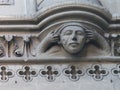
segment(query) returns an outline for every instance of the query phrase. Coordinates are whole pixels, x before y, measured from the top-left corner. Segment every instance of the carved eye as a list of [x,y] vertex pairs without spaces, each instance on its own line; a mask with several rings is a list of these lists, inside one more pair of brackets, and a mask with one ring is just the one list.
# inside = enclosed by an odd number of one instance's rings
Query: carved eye
[[84,34],[80,31],[78,31],[77,30],[76,35],[82,35]]
[[71,35],[72,33],[72,31],[71,30],[67,30],[64,34],[65,35]]

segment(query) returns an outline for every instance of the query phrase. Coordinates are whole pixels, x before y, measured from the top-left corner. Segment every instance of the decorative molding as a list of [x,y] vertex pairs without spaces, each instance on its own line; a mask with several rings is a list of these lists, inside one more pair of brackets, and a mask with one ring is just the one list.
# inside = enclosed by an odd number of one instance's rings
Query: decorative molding
[[80,68],[75,66],[69,65],[71,66],[67,66],[69,67],[63,70],[63,74],[68,77],[70,77],[68,78],[73,81],[77,81],[81,78],[80,77],[84,75],[82,70],[80,69],[78,69]]
[[[30,59],[31,61],[34,57],[35,60],[47,59],[45,58],[48,58],[43,56],[41,57],[42,54],[40,54],[39,49],[40,44],[42,43],[41,39],[45,40],[45,39],[42,34],[38,34],[37,36],[31,36],[25,35],[21,36],[11,35],[6,35],[0,36],[0,60],[4,59],[3,58],[7,60],[8,59],[14,59],[12,60],[16,59],[15,62],[18,59],[23,58],[24,61],[24,59],[28,60]],[[110,56],[106,58],[105,59],[105,60],[110,58],[114,59],[117,55],[116,61],[118,57],[119,59],[120,54],[119,49],[119,40],[120,38],[118,34],[109,34],[105,35],[105,37],[103,36],[97,31],[97,37],[95,37],[93,38],[97,38],[100,34],[101,36],[99,36],[105,39],[103,40],[102,41],[103,44],[103,41],[105,41],[104,46],[104,50],[106,50],[108,52],[112,54],[113,55],[108,55],[105,53],[104,52],[103,57],[100,57],[96,55],[98,54],[94,55],[96,60],[98,58],[104,59],[104,56]],[[59,42],[55,41],[57,42],[51,42],[50,46],[54,45],[58,43],[59,47],[60,46]],[[49,36],[50,32],[43,31],[46,33],[46,36]],[[94,35],[96,36],[92,30],[89,32],[94,36]],[[109,45],[107,46],[106,47],[110,46],[110,50],[109,47],[107,50],[107,48],[105,49],[105,45]],[[64,57],[60,56],[59,55],[58,59],[64,59],[62,58]],[[56,35],[58,34],[52,33],[57,36],[54,36],[59,39],[60,38]],[[69,55],[66,59],[71,59]],[[85,59],[91,59],[91,57],[89,58],[87,58],[84,56]],[[80,57],[79,55],[79,57],[80,59],[82,55],[82,59],[83,58],[82,53]],[[54,32],[58,30],[50,30]],[[83,52],[83,49],[79,50],[82,52]],[[51,57],[50,57],[50,59],[55,59]],[[49,37],[49,39],[51,38],[52,40],[52,37]],[[90,44],[92,44],[93,40],[91,43],[90,41]],[[88,44],[87,47],[89,46],[89,43],[87,43]],[[102,48],[102,44],[98,43],[101,45]],[[60,35],[59,32],[58,35]],[[84,47],[86,45],[85,43]],[[44,47],[46,46],[44,45],[43,45]],[[60,54],[62,55],[64,53]],[[53,55],[52,52],[51,54]],[[84,24],[83,22],[82,24]],[[100,38],[99,40],[101,40]],[[99,53],[98,55],[100,55]],[[56,54],[55,56],[57,56]],[[64,27],[64,24],[63,25]],[[94,31],[94,28],[93,29]],[[50,43],[50,40],[49,41]],[[106,43],[108,44],[105,44]],[[49,58],[49,55],[48,56]]]
[[60,74],[60,72],[57,67],[53,66],[45,66],[45,69],[41,69],[40,71],[40,75],[43,77],[45,77],[47,81],[51,82],[55,80],[57,76],[58,77]]
[[[21,78],[22,76],[23,81],[28,82],[33,82],[37,80],[44,81],[44,79],[46,79],[45,81],[52,82],[68,80],[69,79],[70,81],[77,82],[82,80],[86,78],[90,80],[95,80],[96,82],[99,81],[99,82],[105,80],[114,80],[115,78],[119,78],[120,80],[120,74],[119,76],[120,70],[120,65],[116,63],[117,64],[111,64],[109,68],[105,65],[108,65],[109,67],[109,64],[103,63],[99,64],[95,64],[93,63],[92,65],[74,64],[68,65],[64,64],[58,65],[59,64],[49,65],[23,65],[25,66],[19,65],[12,65],[13,66],[17,68],[13,69],[15,68],[11,68],[11,65],[5,65],[1,65],[0,68],[0,83],[3,82],[9,82],[9,79],[15,80],[17,83],[17,80],[22,80],[18,78]],[[114,66],[116,65],[116,69]],[[22,69],[19,68],[22,67]],[[17,76],[18,79],[16,79]],[[105,67],[102,67],[103,66]],[[35,68],[32,68],[33,67]]]
[[114,76],[118,76],[119,80],[120,78],[120,64],[119,64],[116,66],[117,67],[112,69],[112,73]]
[[104,68],[100,67],[102,66],[98,64],[97,65],[93,65],[91,69],[90,67],[87,71],[87,74],[93,78],[94,79],[98,81],[102,80],[104,76],[107,76],[108,75],[108,71]]
[[18,76],[22,77],[24,81],[28,82],[32,81],[33,77],[36,77],[37,75],[37,73],[35,69],[33,69],[29,66],[23,66],[23,68],[18,70],[17,73]]
[[9,78],[10,78],[14,77],[14,73],[13,70],[12,70],[5,66],[0,66],[0,81],[1,81],[5,82],[9,80]]
[[[107,56],[111,56],[111,50],[113,47],[110,48],[109,42],[107,40],[109,37],[107,39],[104,37],[104,33],[105,34],[103,30],[99,28],[90,26],[87,24],[83,22],[71,21],[63,23],[57,25],[55,29],[54,27],[55,25],[52,26],[46,30],[41,31],[44,33],[39,32],[36,36],[30,35],[20,35],[22,36],[16,35],[9,35],[11,34],[4,35],[0,37],[1,41],[0,42],[0,51],[1,49],[0,59],[4,58],[2,57],[8,58],[12,58],[10,59],[16,58],[16,60],[22,58],[26,60],[32,59],[33,58],[36,60],[49,58],[54,59],[55,56],[57,59],[64,58],[66,59],[73,58],[79,57],[77,58],[86,57],[93,57],[101,58],[100,56],[106,57]],[[92,45],[93,50],[90,50],[90,49]],[[75,32],[78,32],[74,34],[76,35],[73,35],[75,30]],[[68,33],[68,34],[66,34],[66,30]],[[69,34],[69,32],[70,32],[72,33]],[[66,42],[67,44],[64,43]],[[98,29],[95,29],[96,28]],[[69,30],[70,29],[72,30]],[[44,37],[45,36],[47,37]]]

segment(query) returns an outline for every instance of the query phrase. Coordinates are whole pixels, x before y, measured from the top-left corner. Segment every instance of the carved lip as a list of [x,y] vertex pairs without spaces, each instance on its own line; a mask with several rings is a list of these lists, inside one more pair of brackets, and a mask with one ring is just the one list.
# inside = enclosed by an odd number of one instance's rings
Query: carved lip
[[75,47],[80,43],[74,42],[73,42],[69,44],[70,46]]

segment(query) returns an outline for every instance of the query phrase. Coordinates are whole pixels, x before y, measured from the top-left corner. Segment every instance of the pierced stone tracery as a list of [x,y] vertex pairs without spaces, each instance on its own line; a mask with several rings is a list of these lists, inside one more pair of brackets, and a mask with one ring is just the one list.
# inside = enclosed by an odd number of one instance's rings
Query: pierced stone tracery
[[31,81],[33,78],[34,77],[38,76],[37,75],[37,74],[36,70],[33,69],[29,66],[24,66],[23,68],[18,70],[17,72],[18,76],[22,77],[23,79],[23,80],[27,81]]
[[78,68],[80,67],[73,66],[69,66],[69,67],[63,70],[64,75],[68,77],[69,77],[70,80],[75,81],[79,80],[80,77],[83,76],[83,71]]
[[7,68],[9,67],[4,66],[0,66],[0,81],[8,81],[10,77],[11,79],[14,75],[14,74],[13,70],[9,69]]
[[117,67],[112,69],[112,73],[114,76],[118,76],[119,80],[120,78],[120,64],[119,64],[116,66]]
[[[64,81],[65,78],[67,81],[68,77],[70,81],[80,81],[84,78],[86,77],[87,78],[91,78],[88,80],[92,79],[91,80],[95,79],[93,80],[98,81],[109,80],[113,79],[112,77],[118,76],[115,78],[120,78],[120,65],[118,64],[115,69],[114,65],[111,65],[114,67],[109,68],[109,69],[105,67],[104,67],[100,64],[94,64],[91,66],[86,67],[82,66],[82,64],[79,65],[65,65],[63,69],[63,66],[55,65],[45,65],[44,67],[40,65],[39,64],[36,68],[36,65],[35,67],[31,65],[32,66],[27,65],[23,66],[21,70],[20,68],[16,66],[16,70],[14,70],[10,68],[11,69],[7,68],[10,66],[2,65],[0,67],[0,81],[4,81],[4,82],[8,81],[12,79],[13,81],[14,77],[16,77],[21,78],[22,76],[22,79],[26,82],[32,82],[32,81],[37,79],[41,81],[42,79],[40,78],[43,78],[44,81],[44,77],[48,82],[60,81],[58,80]],[[32,68],[33,67],[35,68]],[[92,68],[89,68],[90,67]]]
[[87,71],[88,75],[92,76],[94,78],[92,79],[99,80],[97,81],[104,79],[102,78],[108,74],[108,71],[105,69],[100,66],[102,65],[93,65],[91,69],[90,67]]
[[55,80],[57,76],[58,77],[60,74],[60,72],[56,67],[52,66],[46,66],[45,69],[41,69],[40,72],[40,74],[41,76],[46,78],[46,80],[51,82]]

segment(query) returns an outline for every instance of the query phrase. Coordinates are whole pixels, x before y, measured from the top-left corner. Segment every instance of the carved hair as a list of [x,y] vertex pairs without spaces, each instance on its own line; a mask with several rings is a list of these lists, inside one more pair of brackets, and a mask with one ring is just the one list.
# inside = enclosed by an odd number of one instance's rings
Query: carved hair
[[[77,26],[83,28],[83,29],[86,34],[86,30],[87,30],[89,29],[82,24],[77,22],[72,22],[68,23],[65,23],[60,26],[55,32],[55,34],[59,35],[59,37],[63,29],[69,26]],[[87,37],[86,39],[86,43],[90,42],[89,41]],[[85,36],[86,38],[87,33]],[[60,42],[57,43],[60,44]]]
[[70,26],[76,26],[80,27],[84,29],[84,31],[88,29],[89,28],[86,28],[83,24],[75,22],[70,22],[72,23],[66,23],[62,25],[58,28],[56,32],[59,34],[61,34],[62,30],[67,27]]

